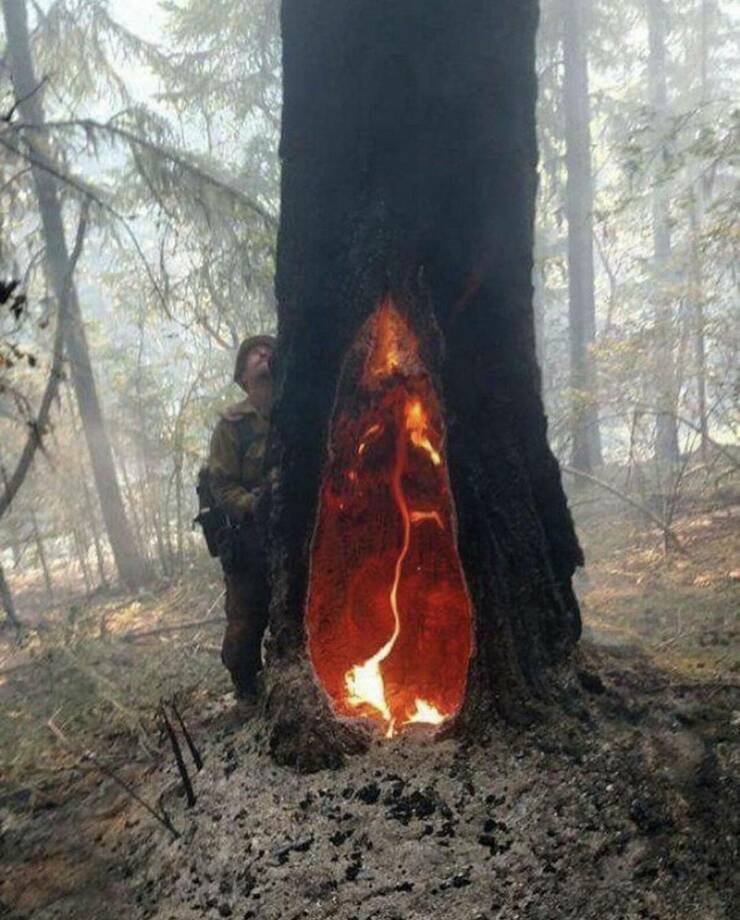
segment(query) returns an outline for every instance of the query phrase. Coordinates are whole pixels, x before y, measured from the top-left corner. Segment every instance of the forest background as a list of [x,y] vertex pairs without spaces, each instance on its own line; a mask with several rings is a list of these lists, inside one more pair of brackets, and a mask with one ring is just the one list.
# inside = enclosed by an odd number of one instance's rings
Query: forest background
[[[235,350],[244,335],[275,330],[273,275],[279,205],[280,47],[276,0],[170,0],[157,4],[96,0],[3,1],[0,76],[0,455],[0,584],[8,641],[0,687],[11,701],[2,720],[14,778],[27,782],[52,715],[74,733],[108,722],[146,742],[145,712],[164,694],[225,690],[217,659],[219,575],[191,522],[197,508],[194,485],[218,411],[238,396],[230,380]],[[737,600],[738,371],[737,19],[728,0],[543,1],[538,57],[540,171],[534,276],[537,335],[551,443],[561,462],[590,565],[580,585],[587,626],[605,642],[643,641],[675,666],[732,672]],[[9,7],[27,8],[29,87],[15,96],[9,77]],[[19,675],[31,659],[43,672],[44,701],[19,708],[12,702],[28,692]]]

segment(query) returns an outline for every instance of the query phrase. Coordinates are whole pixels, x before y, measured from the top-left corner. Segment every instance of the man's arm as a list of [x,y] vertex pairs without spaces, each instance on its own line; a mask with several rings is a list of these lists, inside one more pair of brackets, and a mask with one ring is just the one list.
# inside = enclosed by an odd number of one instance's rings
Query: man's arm
[[253,513],[257,496],[245,487],[242,480],[242,467],[238,441],[237,425],[221,418],[218,423],[211,438],[209,461],[209,467],[211,478],[211,486],[215,499],[223,510],[236,521],[240,522]]

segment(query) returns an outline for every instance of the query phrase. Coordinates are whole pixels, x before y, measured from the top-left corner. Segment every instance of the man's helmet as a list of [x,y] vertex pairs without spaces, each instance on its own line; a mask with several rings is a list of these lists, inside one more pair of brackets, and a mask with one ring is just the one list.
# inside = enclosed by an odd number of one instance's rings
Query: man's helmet
[[270,335],[256,335],[247,338],[242,342],[238,350],[235,363],[234,378],[234,382],[240,385],[246,359],[248,354],[253,348],[261,346],[266,346],[275,351],[277,344],[276,338]]

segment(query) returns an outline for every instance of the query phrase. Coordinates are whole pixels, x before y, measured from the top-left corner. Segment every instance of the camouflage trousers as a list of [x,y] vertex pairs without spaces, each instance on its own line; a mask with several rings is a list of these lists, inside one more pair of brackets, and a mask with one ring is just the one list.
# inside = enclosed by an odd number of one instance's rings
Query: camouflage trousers
[[222,646],[222,660],[231,675],[237,694],[252,694],[256,691],[255,679],[261,668],[261,642],[268,621],[269,589],[264,572],[249,572],[225,574],[225,608],[227,624]]

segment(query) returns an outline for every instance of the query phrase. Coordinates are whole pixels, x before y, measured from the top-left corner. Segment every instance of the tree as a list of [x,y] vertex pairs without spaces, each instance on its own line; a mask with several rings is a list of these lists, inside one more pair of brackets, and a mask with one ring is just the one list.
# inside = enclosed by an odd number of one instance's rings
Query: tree
[[[694,315],[694,335],[698,421],[700,431],[702,456],[706,461],[709,445],[709,432],[707,402],[707,371],[704,298],[701,257],[699,252],[700,238],[707,198],[712,182],[706,177],[700,177],[694,184],[694,192],[691,197],[690,208],[691,237],[690,268],[691,299]],[[710,96],[709,66],[710,50],[710,27],[716,13],[714,0],[701,0],[700,10],[699,77],[699,106],[702,118]]]
[[167,29],[176,52],[158,57],[154,67],[167,88],[161,99],[170,105],[174,123],[191,137],[190,152],[217,174],[228,174],[232,185],[257,206],[250,209],[234,202],[215,201],[203,221],[203,202],[209,199],[200,191],[190,209],[179,193],[167,198],[170,214],[175,213],[180,224],[193,224],[193,232],[187,236],[188,251],[200,250],[191,271],[177,289],[182,308],[194,310],[196,320],[217,344],[235,349],[245,334],[271,330],[274,322],[274,263],[279,197],[279,165],[277,155],[281,98],[280,48],[277,0],[249,0],[248,4],[227,0],[211,3],[198,0],[168,5]]
[[654,360],[657,389],[656,412],[656,458],[672,467],[678,461],[678,437],[676,419],[676,384],[672,344],[671,243],[670,221],[666,183],[666,171],[669,166],[670,152],[668,142],[668,108],[666,65],[666,13],[663,0],[647,0],[649,48],[648,67],[649,96],[657,142],[655,154],[657,166],[652,194],[652,217],[655,275],[655,316],[656,344]]
[[593,352],[596,334],[593,246],[593,183],[591,161],[590,112],[587,51],[588,23],[582,0],[564,0],[562,21],[564,62],[564,106],[566,133],[568,248],[570,369],[572,409],[572,463],[575,469],[590,472],[602,463],[597,391]]
[[13,597],[4,572],[2,565],[0,565],[0,603],[6,614],[8,622],[17,629],[20,628],[20,622],[18,618]]
[[[78,296],[72,277],[74,268],[68,251],[56,178],[58,172],[48,148],[40,137],[27,139],[27,155],[32,167],[35,188],[44,235],[46,264],[50,283],[67,325],[63,331],[70,363],[71,377],[77,400],[105,525],[120,578],[128,587],[136,588],[146,580],[145,568],[137,552],[125,511],[93,373]],[[44,120],[40,97],[41,87],[34,73],[29,40],[25,0],[3,0],[2,4],[17,106],[28,126],[43,126]]]
[[[276,127],[279,122],[279,46],[274,3],[251,0],[249,17],[232,1],[215,7],[190,1],[168,11],[171,44],[165,53],[112,18],[107,0],[63,0],[29,11],[34,61],[43,83],[44,122],[32,125],[9,99],[0,136],[0,270],[26,279],[29,300],[20,327],[10,310],[0,315],[0,441],[8,437],[9,482],[15,483],[15,464],[25,455],[17,432],[44,427],[34,408],[42,404],[40,375],[25,367],[27,350],[43,365],[53,323],[49,287],[43,278],[44,228],[26,217],[35,195],[26,142],[53,153],[53,165],[68,240],[76,203],[91,202],[87,231],[90,242],[75,277],[85,313],[91,361],[137,551],[147,564],[158,560],[165,577],[177,577],[179,557],[191,556],[197,546],[184,526],[192,508],[191,489],[217,405],[227,400],[233,349],[246,333],[270,329],[274,321],[273,275],[278,187]],[[83,427],[74,423],[75,411],[65,404],[54,416],[48,446],[52,468],[43,470],[25,489],[32,491],[2,525],[15,551],[14,520],[26,518],[38,495],[50,490],[58,500],[66,470],[80,486],[81,503],[44,500],[38,516],[41,535],[78,532],[74,547],[65,539],[52,541],[51,554],[71,552],[78,563],[93,545],[100,572],[109,548],[101,534],[97,501],[89,502],[83,486],[87,466],[76,458]],[[148,108],[128,79],[136,62],[161,75],[163,91],[156,111]],[[171,429],[172,415],[205,368],[208,376],[174,433]],[[9,98],[10,67],[5,68],[2,92]],[[175,461],[170,454],[170,435],[175,435]]]
[[[340,528],[348,554],[377,539],[377,527],[389,527],[388,546],[398,550],[390,607],[402,607],[412,522],[429,522],[441,493],[400,514],[357,516],[354,532],[344,519],[331,517],[333,488],[350,488],[354,466],[337,470],[338,445],[365,411],[382,412],[382,405],[353,385],[389,321],[392,335],[419,343],[409,377],[389,345],[383,393],[395,407],[398,393],[427,393],[426,412],[441,406],[441,420],[433,424],[413,401],[368,434],[384,463],[396,442],[402,462],[432,460],[418,481],[445,483],[431,475],[446,460],[457,528],[456,548],[469,594],[474,648],[455,728],[472,733],[497,714],[512,717],[548,685],[548,666],[562,660],[578,638],[581,620],[570,579],[583,560],[547,436],[536,360],[532,303],[532,231],[536,177],[534,41],[538,14],[535,0],[483,0],[339,4],[316,0],[288,0],[283,4],[284,88],[282,207],[276,284],[280,335],[278,390],[271,449],[272,489],[263,510],[269,521],[269,557],[273,587],[266,677],[271,749],[278,760],[314,769],[364,745],[363,732],[335,719],[315,679],[306,643],[307,593],[328,575],[317,562],[323,525]],[[395,466],[393,494],[414,488]],[[450,515],[445,509],[435,520],[442,531]],[[389,493],[373,479],[379,502]],[[362,457],[364,440],[352,454]]]

